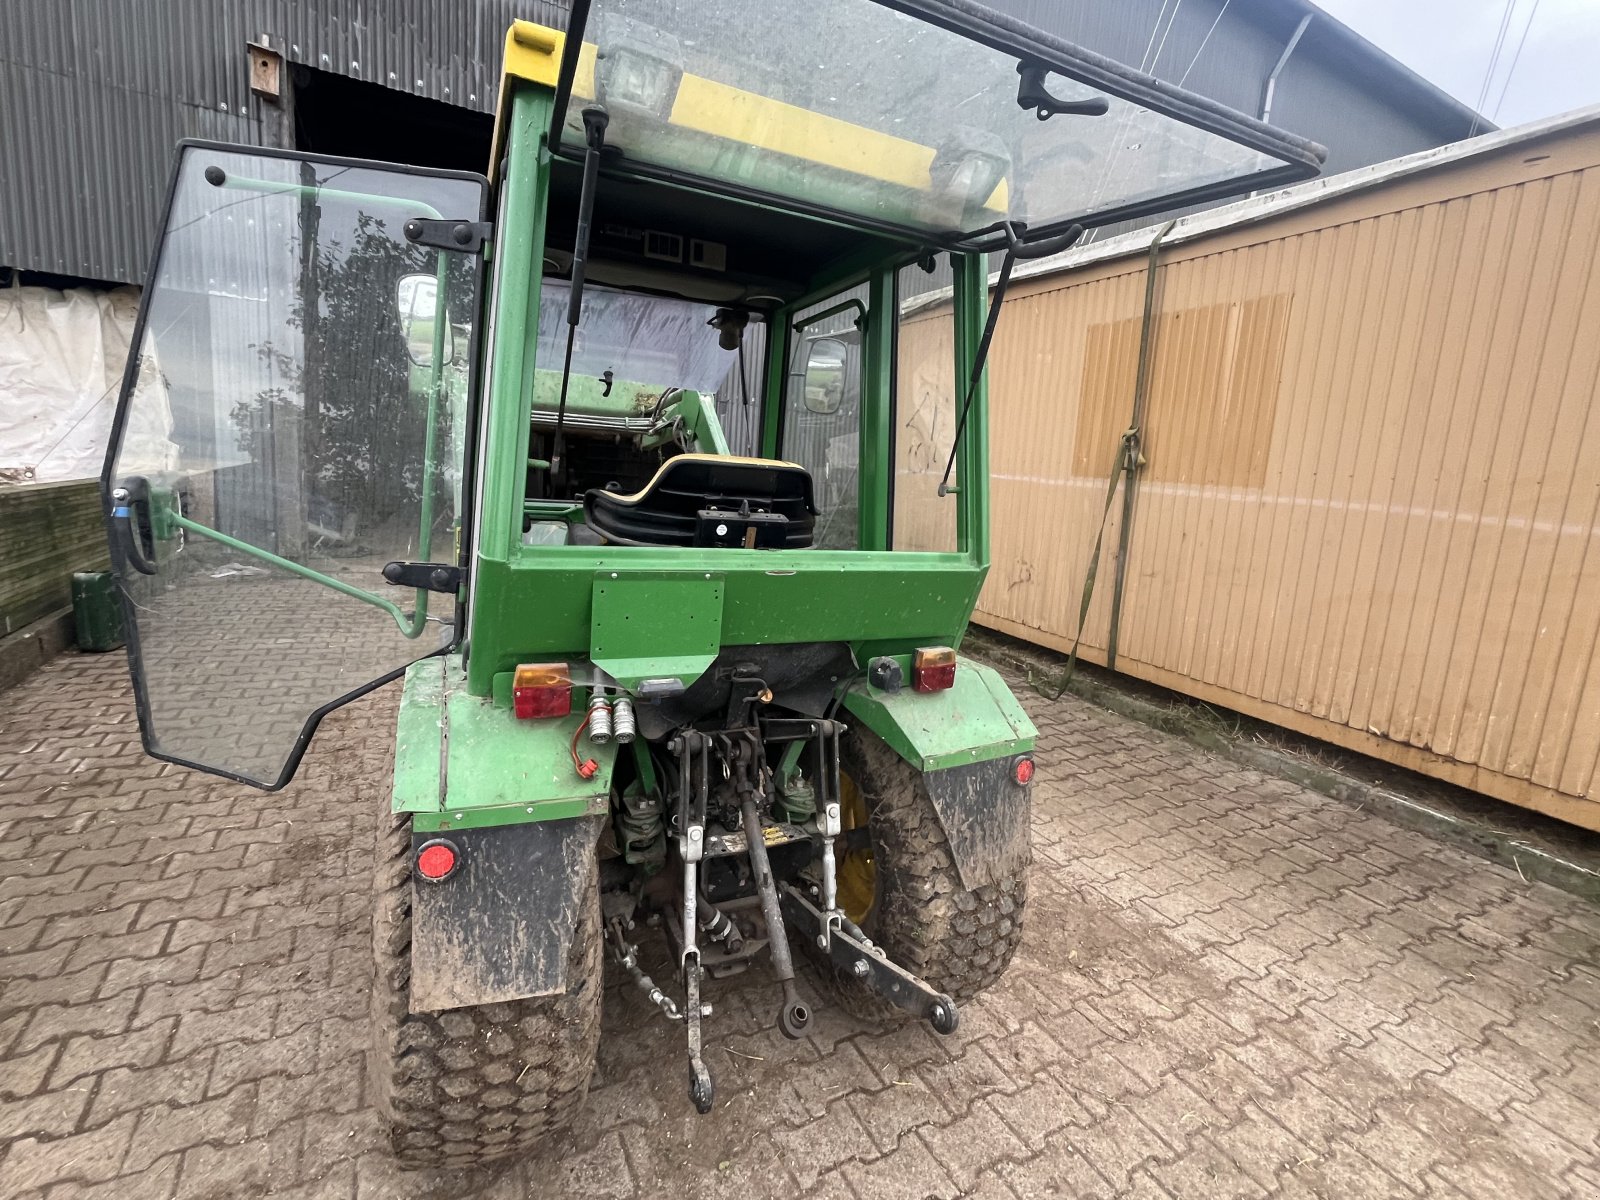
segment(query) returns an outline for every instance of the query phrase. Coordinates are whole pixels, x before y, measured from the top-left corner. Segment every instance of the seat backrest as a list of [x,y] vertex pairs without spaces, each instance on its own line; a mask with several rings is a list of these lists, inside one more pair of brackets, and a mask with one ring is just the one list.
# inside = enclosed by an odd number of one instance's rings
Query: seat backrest
[[584,495],[585,520],[610,542],[627,545],[720,546],[754,548],[810,548],[816,513],[811,475],[803,466],[785,461],[705,454],[684,454],[669,458],[643,488],[628,496],[593,488]]

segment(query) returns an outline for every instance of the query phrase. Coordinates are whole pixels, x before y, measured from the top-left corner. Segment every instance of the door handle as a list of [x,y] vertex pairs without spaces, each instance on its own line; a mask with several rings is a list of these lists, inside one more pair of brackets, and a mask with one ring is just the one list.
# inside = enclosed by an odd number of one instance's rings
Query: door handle
[[153,576],[159,572],[154,561],[145,555],[143,541],[136,518],[136,507],[143,506],[146,519],[148,519],[148,489],[143,480],[135,478],[128,481],[131,486],[117,487],[112,492],[112,525],[126,562],[142,574]]

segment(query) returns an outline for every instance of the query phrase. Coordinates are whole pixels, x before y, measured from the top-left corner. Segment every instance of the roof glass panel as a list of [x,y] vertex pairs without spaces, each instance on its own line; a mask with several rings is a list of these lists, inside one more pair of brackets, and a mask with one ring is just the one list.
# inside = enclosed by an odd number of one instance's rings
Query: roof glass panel
[[[1031,47],[1016,28],[998,28],[983,41],[871,0],[808,0],[802,5],[759,0],[593,0],[561,141],[569,151],[583,147],[582,110],[599,100],[610,116],[605,142],[637,165],[693,176],[711,183],[946,238],[993,229],[1005,219],[1038,233],[1078,219],[1093,225],[1154,208],[1165,198],[1238,185],[1286,167],[1296,176],[1313,173],[1314,159],[1233,114],[1146,79],[1049,39]],[[1058,110],[1045,119],[1019,102],[1019,46],[1039,66],[1046,107],[1087,103],[1098,115]]]

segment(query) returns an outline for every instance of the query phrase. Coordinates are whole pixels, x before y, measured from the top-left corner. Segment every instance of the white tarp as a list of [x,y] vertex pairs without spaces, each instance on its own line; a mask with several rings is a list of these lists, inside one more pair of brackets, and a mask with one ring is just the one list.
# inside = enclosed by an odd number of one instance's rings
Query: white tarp
[[[15,287],[0,289],[0,484],[97,478],[101,471],[139,303],[139,290],[128,286],[110,291]],[[165,451],[158,458],[171,456],[166,436],[170,423],[164,396],[135,406],[137,427],[128,436]],[[160,378],[155,372],[144,372],[146,378]]]

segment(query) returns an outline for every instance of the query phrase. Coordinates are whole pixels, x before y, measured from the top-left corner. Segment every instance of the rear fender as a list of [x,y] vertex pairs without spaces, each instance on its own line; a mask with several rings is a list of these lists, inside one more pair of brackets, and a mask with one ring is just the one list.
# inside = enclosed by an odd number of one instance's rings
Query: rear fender
[[457,851],[456,871],[440,882],[431,882],[412,872],[411,1010],[433,1011],[563,993],[567,986],[567,962],[581,907],[597,884],[595,869],[597,845],[603,817],[576,818],[434,833],[413,833],[413,856],[426,843],[444,839]]
[[907,687],[893,694],[865,684],[846,694],[844,708],[906,761],[923,772],[925,785],[947,840],[963,885],[970,890],[1019,874],[1030,860],[1031,786],[1016,783],[1016,761],[1032,752],[1038,731],[996,670],[966,658],[958,658],[954,687],[939,693],[918,693]]

